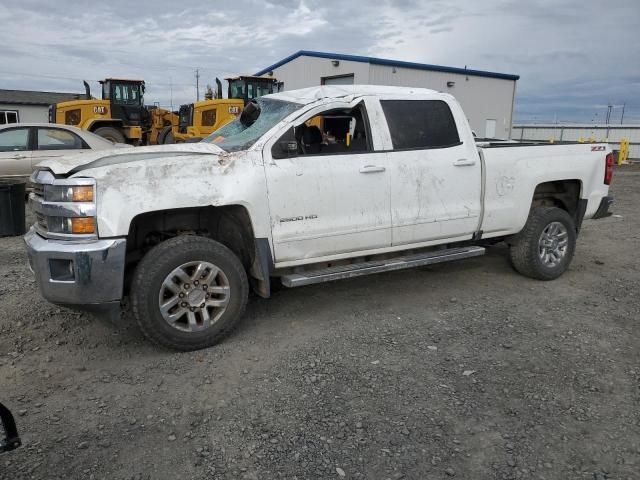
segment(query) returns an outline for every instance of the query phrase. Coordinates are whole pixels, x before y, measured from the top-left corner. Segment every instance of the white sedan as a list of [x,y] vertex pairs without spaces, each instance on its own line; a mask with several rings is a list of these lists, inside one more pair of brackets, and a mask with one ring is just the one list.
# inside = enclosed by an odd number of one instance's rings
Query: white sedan
[[129,146],[124,144],[116,144],[92,133],[69,125],[42,123],[20,123],[0,126],[0,177],[5,178],[9,177],[28,178],[38,163],[47,159],[81,153],[92,150],[103,150]]

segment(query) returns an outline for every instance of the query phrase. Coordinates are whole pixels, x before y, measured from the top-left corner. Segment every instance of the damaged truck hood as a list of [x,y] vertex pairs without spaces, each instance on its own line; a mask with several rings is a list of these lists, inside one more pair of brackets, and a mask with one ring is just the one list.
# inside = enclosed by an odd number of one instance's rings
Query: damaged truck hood
[[212,144],[199,142],[199,143],[161,145],[142,147],[119,148],[111,150],[105,150],[95,151],[49,159],[39,163],[36,167],[50,169],[55,175],[71,175],[87,169],[140,161],[144,160],[153,161],[160,159],[191,155],[219,155],[225,151]]

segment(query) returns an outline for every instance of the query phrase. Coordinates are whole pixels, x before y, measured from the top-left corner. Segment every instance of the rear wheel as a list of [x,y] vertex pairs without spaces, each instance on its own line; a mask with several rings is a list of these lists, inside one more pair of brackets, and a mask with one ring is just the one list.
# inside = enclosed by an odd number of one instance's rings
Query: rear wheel
[[121,131],[113,127],[101,127],[96,129],[93,133],[102,137],[115,143],[125,143],[125,138]]
[[566,211],[555,207],[537,207],[532,209],[526,224],[522,231],[512,240],[510,248],[510,258],[515,269],[523,275],[540,280],[551,280],[557,278],[565,272],[570,264],[575,251],[576,239],[576,231],[574,221]]
[[211,346],[218,342],[231,331],[243,314],[247,301],[249,289],[246,273],[240,260],[225,246],[208,238],[193,236],[181,236],[166,241],[153,248],[139,263],[134,274],[131,292],[132,309],[139,325],[144,334],[154,342],[169,348],[186,351],[199,349]]

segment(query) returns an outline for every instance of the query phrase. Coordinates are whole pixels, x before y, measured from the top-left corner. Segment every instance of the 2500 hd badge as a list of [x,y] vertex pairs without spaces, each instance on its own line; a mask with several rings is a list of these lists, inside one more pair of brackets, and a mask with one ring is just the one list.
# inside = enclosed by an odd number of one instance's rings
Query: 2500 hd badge
[[299,216],[282,218],[280,219],[280,223],[290,222],[306,220],[311,220],[316,219],[319,217],[316,215],[308,215],[306,216]]

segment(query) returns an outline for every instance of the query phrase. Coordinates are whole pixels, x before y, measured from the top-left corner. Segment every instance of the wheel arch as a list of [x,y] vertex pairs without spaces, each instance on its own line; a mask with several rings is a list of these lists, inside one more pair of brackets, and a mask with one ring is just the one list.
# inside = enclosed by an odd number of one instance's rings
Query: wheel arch
[[[165,240],[180,235],[198,235],[213,239],[229,248],[239,259],[252,280],[252,286],[258,295],[267,298],[270,294],[270,273],[273,269],[273,259],[268,239],[256,238],[250,214],[245,206],[235,204],[222,206],[207,206],[159,210],[142,213],[132,218],[127,237],[127,247],[125,279],[132,272],[135,266],[148,250]],[[125,280],[125,292],[128,292],[129,282]]]
[[532,197],[530,209],[538,207],[553,206],[566,210],[574,221],[577,230],[579,230],[585,213],[587,201],[582,199],[583,182],[579,179],[564,179],[541,182],[535,188]]

